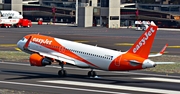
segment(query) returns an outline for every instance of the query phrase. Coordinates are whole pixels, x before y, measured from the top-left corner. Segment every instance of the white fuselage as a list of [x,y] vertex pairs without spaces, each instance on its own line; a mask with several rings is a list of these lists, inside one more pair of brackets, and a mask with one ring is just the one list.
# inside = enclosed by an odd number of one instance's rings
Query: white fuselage
[[[45,53],[54,56],[61,56],[65,57],[70,60],[74,61],[76,66],[81,67],[90,67],[97,68],[94,66],[90,66],[90,65],[83,62],[82,61],[75,58],[73,58],[63,54],[61,53],[65,53],[66,50],[64,49],[67,49],[74,53],[75,54],[97,66],[101,69],[104,70],[108,70],[109,66],[113,60],[119,56],[119,55],[123,54],[123,52],[112,50],[96,46],[93,46],[80,43],[70,41],[56,38],[54,38],[58,43],[65,47],[66,48],[61,48],[60,46],[57,50],[53,50],[38,44],[31,41],[28,47],[30,47],[27,49],[31,49],[33,51],[37,51],[41,53]],[[23,48],[24,44],[28,41],[27,40],[26,38],[24,41],[20,41],[18,42],[18,46],[19,48]],[[51,45],[51,47],[56,47],[56,46],[55,45]]]
[[[17,44],[20,49],[31,54],[36,53],[38,53],[40,57],[45,58],[49,58],[60,61],[65,62],[68,64],[74,65],[78,67],[89,68],[95,68],[103,70],[119,71],[130,70],[134,70],[146,68],[154,67],[155,63],[152,61],[146,58],[140,56],[139,53],[143,49],[147,47],[141,47],[140,45],[143,40],[144,45],[149,43],[146,43],[150,38],[146,36],[146,33],[150,32],[154,29],[151,30],[151,29],[146,32],[143,35],[142,39],[137,40],[139,41],[130,49],[134,49],[132,51],[122,52],[105,48],[75,42],[67,40],[52,37],[35,34],[31,34],[26,36],[20,40]],[[35,64],[42,62],[36,57],[32,58],[29,59],[32,60],[39,61]],[[133,52],[135,48],[136,50],[137,51]],[[147,40],[144,40],[145,36]],[[148,56],[149,52],[147,55]],[[29,62],[32,63],[34,62]]]

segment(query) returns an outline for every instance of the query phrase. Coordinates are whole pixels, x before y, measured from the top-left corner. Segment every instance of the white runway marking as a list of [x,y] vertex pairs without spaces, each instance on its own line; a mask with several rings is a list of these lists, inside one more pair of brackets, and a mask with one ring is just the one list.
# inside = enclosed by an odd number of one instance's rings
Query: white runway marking
[[167,82],[180,83],[180,79],[172,79],[164,78],[150,77],[146,77],[144,78],[133,78],[133,79],[146,80],[154,81]]
[[40,87],[49,88],[62,89],[72,90],[81,91],[94,92],[99,93],[103,93],[116,94],[128,94],[128,93],[114,92],[110,91],[106,91],[102,90],[104,91],[98,90],[87,89],[77,88],[68,87],[56,86],[46,85],[36,84],[24,83],[14,82],[0,81],[0,83],[7,84],[19,85],[30,86]]
[[158,89],[150,88],[139,87],[127,86],[118,85],[102,84],[97,83],[81,82],[74,81],[58,80],[53,80],[51,81],[38,81],[41,82],[47,83],[60,84],[68,85],[83,86],[92,87],[101,88],[114,89],[121,90],[125,90],[134,91],[141,92],[156,93],[161,93],[166,94],[164,93],[169,94],[178,94],[180,93],[179,91],[169,90]]

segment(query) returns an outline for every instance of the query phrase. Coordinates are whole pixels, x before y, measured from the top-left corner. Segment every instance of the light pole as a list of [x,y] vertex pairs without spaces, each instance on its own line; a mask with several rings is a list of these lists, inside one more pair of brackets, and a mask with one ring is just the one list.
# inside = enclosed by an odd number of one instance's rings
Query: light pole
[[77,26],[78,22],[78,0],[76,0],[76,22],[75,22]]
[[137,22],[139,19],[138,15],[139,17],[139,11],[138,4],[137,0],[136,1],[136,12]]
[[52,11],[53,19],[53,24],[55,24],[55,17],[56,9],[53,5]]

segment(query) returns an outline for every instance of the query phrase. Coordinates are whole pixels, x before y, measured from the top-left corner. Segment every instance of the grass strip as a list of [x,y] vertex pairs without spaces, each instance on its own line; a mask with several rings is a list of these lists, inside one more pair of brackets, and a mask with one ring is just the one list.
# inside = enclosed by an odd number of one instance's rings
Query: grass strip
[[0,51],[0,60],[5,62],[9,62],[7,61],[12,62],[28,62],[29,57],[30,55],[26,53],[18,51]]

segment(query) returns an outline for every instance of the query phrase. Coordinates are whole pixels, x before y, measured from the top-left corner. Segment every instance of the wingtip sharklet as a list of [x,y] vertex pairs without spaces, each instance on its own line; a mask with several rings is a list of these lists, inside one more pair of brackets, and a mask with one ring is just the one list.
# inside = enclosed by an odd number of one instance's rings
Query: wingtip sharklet
[[168,44],[166,44],[162,49],[160,52],[160,54],[164,54],[165,51],[168,46]]
[[162,56],[163,55],[165,51],[168,46],[168,44],[166,44],[159,53],[155,54],[151,54],[147,57],[153,57]]

